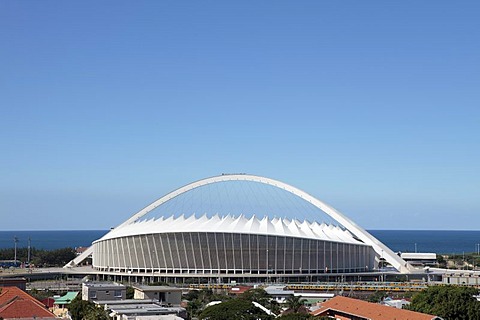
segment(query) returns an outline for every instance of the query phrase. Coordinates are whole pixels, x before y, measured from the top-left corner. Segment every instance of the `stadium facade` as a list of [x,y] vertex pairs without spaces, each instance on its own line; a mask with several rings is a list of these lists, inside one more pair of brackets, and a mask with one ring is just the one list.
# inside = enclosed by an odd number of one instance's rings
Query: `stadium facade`
[[372,247],[353,237],[351,233],[336,226],[283,219],[270,219],[266,217],[260,220],[255,217],[248,219],[244,217],[218,216],[197,218],[193,216],[186,218],[182,216],[132,224],[109,233],[106,237],[94,242],[93,266],[99,270],[120,272],[182,274],[272,274],[276,275],[295,274],[315,274],[329,272],[354,272],[373,270],[375,263],[375,252]]
[[[241,174],[217,176],[191,183],[166,195],[145,208],[95,242],[85,253],[66,265],[71,268],[82,262],[88,255],[92,255],[92,266],[99,272],[111,275],[145,275],[163,277],[202,277],[206,278],[229,277],[235,278],[264,277],[274,278],[305,277],[313,279],[317,276],[334,273],[343,274],[375,271],[382,257],[399,271],[405,273],[409,272],[410,266],[387,247],[344,215],[319,200],[296,188],[279,181],[263,177]],[[257,182],[277,187],[287,191],[320,209],[341,224],[342,227],[317,222],[301,221],[296,219],[247,216],[218,215],[197,217],[196,215],[161,217],[157,219],[141,220],[144,215],[180,195],[205,185],[237,180]]]

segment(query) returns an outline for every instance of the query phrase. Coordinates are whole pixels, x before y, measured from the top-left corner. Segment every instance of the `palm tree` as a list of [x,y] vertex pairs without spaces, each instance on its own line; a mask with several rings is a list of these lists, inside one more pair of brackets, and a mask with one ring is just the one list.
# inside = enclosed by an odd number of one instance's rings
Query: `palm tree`
[[299,313],[298,312],[304,305],[305,300],[300,296],[295,296],[291,295],[291,296],[287,298],[286,303],[287,307],[295,313]]

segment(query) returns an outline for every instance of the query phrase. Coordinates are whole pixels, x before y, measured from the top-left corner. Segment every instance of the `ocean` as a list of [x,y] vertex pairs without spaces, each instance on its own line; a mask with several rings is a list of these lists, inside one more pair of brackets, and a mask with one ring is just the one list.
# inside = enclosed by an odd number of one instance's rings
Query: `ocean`
[[[396,252],[416,252],[429,252],[449,254],[458,254],[476,252],[480,243],[480,231],[461,231],[419,230],[369,230],[370,233]],[[31,246],[40,249],[55,249],[69,247],[89,246],[94,240],[98,239],[108,232],[108,230],[77,230],[73,231],[0,231],[0,248],[14,248],[14,237],[18,238],[17,248],[27,247],[29,237],[31,240]]]
[[45,249],[49,250],[70,247],[83,247],[90,246],[93,241],[98,239],[108,232],[108,230],[80,230],[68,231],[65,230],[61,231],[0,231],[0,248],[14,248],[14,238],[18,238],[17,247],[19,248],[28,247],[28,243],[29,237],[31,246],[40,249]]

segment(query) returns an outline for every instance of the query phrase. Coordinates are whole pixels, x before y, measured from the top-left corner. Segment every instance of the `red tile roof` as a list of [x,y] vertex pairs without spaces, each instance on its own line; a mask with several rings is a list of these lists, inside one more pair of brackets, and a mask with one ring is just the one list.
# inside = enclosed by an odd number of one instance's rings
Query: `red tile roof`
[[231,288],[230,287],[229,293],[234,294],[241,294],[253,288],[253,286],[236,286]]
[[13,318],[29,318],[36,317],[37,319],[46,318],[55,318],[54,314],[47,310],[43,304],[20,289],[16,287],[2,287],[0,294],[0,316],[6,319]]
[[341,315],[347,319],[352,319],[348,316],[354,316],[358,318],[376,320],[424,320],[441,319],[435,316],[421,313],[382,305],[345,297],[341,296],[337,296],[323,303],[319,309],[311,313],[316,316],[335,315],[337,314]]

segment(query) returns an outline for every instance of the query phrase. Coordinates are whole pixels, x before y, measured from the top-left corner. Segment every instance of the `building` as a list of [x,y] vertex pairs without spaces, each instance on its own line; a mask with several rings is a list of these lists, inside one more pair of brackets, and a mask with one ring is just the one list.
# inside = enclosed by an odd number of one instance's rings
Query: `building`
[[53,312],[56,316],[60,317],[64,317],[67,316],[68,312],[68,308],[71,302],[76,298],[79,293],[77,292],[67,292],[66,294],[60,297],[55,299],[55,301],[53,305]]
[[77,297],[78,293],[79,292],[67,292],[66,294],[56,299],[55,300],[54,305],[58,306],[60,308],[65,308]]
[[4,287],[0,289],[0,317],[6,320],[11,319],[38,319],[51,320],[55,319],[55,315],[48,310],[46,308],[42,303],[17,287]]
[[264,289],[267,294],[272,297],[272,300],[274,300],[279,303],[284,303],[289,297],[294,296],[295,292],[292,290],[286,290],[284,285],[272,285],[270,286],[269,286]]
[[20,278],[16,277],[18,278],[0,278],[0,287],[8,287],[15,286],[24,291],[26,290],[26,286],[27,280],[26,278]]
[[410,263],[411,265],[416,266],[436,266],[437,264],[437,258],[436,253],[426,253],[414,252],[416,253],[404,252],[406,253],[401,253],[401,258]]
[[410,302],[404,299],[394,299],[387,297],[381,303],[381,304],[386,306],[393,307],[400,309],[402,309],[410,304]]
[[242,294],[245,292],[254,288],[253,286],[247,286],[237,285],[232,287],[231,287],[228,292],[230,295],[234,295],[237,296]]
[[165,307],[155,300],[133,300],[116,301],[96,301],[93,303],[103,306],[104,310],[109,310],[109,316],[116,320],[149,320],[186,319],[187,317],[186,309],[179,307]]
[[116,283],[98,282],[84,282],[82,285],[82,300],[91,301],[101,301],[122,300],[126,300],[126,286],[121,284]]
[[[229,281],[243,281],[247,278],[266,278],[273,281],[294,278],[315,281],[317,276],[328,274],[370,272],[378,269],[378,263],[381,257],[400,272],[409,273],[411,266],[387,247],[347,217],[325,203],[294,187],[279,181],[263,177],[241,174],[223,175],[191,183],[164,196],[142,210],[104,236],[67,265],[71,267],[78,265],[92,254],[92,266],[100,273],[120,281],[127,277],[134,276],[154,282],[164,281],[168,278],[200,278],[207,282],[227,277]],[[182,210],[191,204],[171,205],[170,213],[147,219],[141,218],[160,207],[167,207],[173,201],[207,185],[246,182],[264,185],[290,195],[307,206],[321,211],[341,224],[341,226],[314,221],[272,217],[256,212],[248,216],[243,214],[231,215],[230,203],[221,204],[222,212],[198,217],[194,207],[189,215]],[[258,197],[254,194],[245,201]],[[218,195],[214,194],[206,196],[212,198]]]
[[279,303],[284,303],[292,296],[301,297],[304,302],[305,306],[311,306],[317,304],[317,302],[322,302],[335,296],[333,293],[326,293],[303,291],[305,292],[296,292],[293,290],[289,290],[283,285],[271,285],[264,289],[269,296],[274,300]]
[[41,300],[42,304],[50,310],[53,310],[54,306],[55,300],[53,297],[49,297]]
[[180,306],[181,302],[182,294],[182,289],[173,287],[165,286],[133,286],[134,290],[134,299],[146,300],[145,299],[158,301],[161,305],[176,306]]
[[455,270],[455,272],[448,272],[442,275],[442,282],[443,284],[452,285],[469,285],[480,286],[480,274],[478,273],[466,270]]
[[367,271],[375,266],[375,252],[371,247],[355,239],[351,233],[338,227],[322,224],[286,220],[282,219],[232,217],[228,216],[199,217],[192,216],[188,218],[184,217],[161,219],[154,222],[133,224],[121,229],[114,230],[100,240],[94,242],[93,267],[104,271],[166,274],[187,276],[196,274],[265,275],[275,276],[284,275],[315,274],[329,272],[344,272]]
[[320,308],[312,312],[312,315],[316,316],[331,317],[335,319],[350,320],[391,320],[395,319],[410,320],[442,320],[440,317],[397,308],[350,298],[341,296],[337,296],[323,303]]

